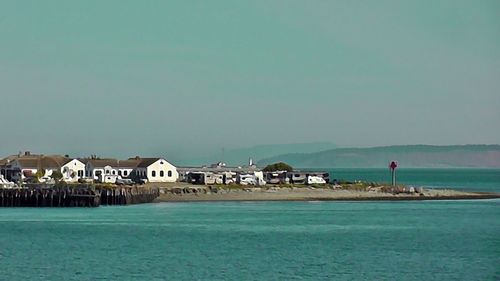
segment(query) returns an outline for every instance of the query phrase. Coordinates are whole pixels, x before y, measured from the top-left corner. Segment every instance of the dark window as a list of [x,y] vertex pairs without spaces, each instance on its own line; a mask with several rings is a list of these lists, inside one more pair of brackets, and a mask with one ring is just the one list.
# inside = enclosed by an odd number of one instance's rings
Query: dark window
[[123,171],[123,175],[126,176],[128,175],[128,172],[127,171]]
[[120,169],[118,172],[118,175],[122,176],[122,171]]
[[156,171],[152,171],[152,177],[156,177]]
[[164,171],[160,171],[160,177],[164,177]]
[[83,177],[84,171],[82,170],[78,170],[78,177]]
[[172,171],[168,171],[168,177],[172,177]]
[[112,172],[112,175],[116,175],[116,171],[114,169]]

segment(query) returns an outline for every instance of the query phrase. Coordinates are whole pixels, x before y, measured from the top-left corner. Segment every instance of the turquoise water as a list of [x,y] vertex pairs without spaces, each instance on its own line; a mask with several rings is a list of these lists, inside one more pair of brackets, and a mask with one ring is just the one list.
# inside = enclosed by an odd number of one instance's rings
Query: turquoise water
[[500,280],[500,200],[479,200],[473,201],[371,202],[334,202],[168,203],[88,209],[0,209],[0,280]]
[[[460,190],[490,192],[500,192],[500,169],[407,169],[401,168],[397,170],[397,179],[399,183],[420,186],[436,188],[450,188]],[[358,169],[338,168],[336,169],[326,169],[331,174],[331,179],[346,180],[352,181],[357,180],[391,183],[391,175],[388,168],[376,169]]]

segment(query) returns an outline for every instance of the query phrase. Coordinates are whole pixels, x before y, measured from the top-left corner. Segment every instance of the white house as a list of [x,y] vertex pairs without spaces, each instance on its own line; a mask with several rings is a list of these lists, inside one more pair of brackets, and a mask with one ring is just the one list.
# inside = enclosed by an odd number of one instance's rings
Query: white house
[[37,158],[21,158],[13,160],[9,164],[8,170],[7,172],[12,180],[17,181],[23,180],[27,177],[35,175],[40,168],[39,161]]
[[133,159],[139,159],[140,161],[135,170],[136,176],[140,178],[147,179],[148,182],[175,182],[179,179],[179,174],[176,167],[164,159],[162,158],[130,158]]
[[135,159],[131,160],[102,159],[87,159],[86,164],[87,178],[89,178],[97,181],[113,183],[115,182],[117,178],[126,178],[130,177],[140,161]]
[[75,182],[84,177],[85,171],[85,165],[77,159],[71,159],[65,156],[53,155],[46,156],[42,155],[33,155],[28,152],[26,154],[13,158],[8,164],[5,173],[9,175],[11,179],[16,181],[23,180],[28,177],[32,177],[39,173],[41,177],[40,180],[42,182],[51,177],[54,171],[60,171],[63,175],[63,181]]
[[84,163],[78,159],[68,159],[66,163],[60,168],[60,172],[62,173],[63,177],[62,179],[67,182],[76,182],[80,179],[83,179],[85,176],[85,171],[86,167],[85,163]]

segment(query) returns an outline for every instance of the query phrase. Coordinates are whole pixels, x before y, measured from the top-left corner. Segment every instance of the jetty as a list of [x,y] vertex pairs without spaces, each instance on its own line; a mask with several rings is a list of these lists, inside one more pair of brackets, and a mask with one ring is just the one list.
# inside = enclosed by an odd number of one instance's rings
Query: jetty
[[101,185],[89,184],[69,184],[49,185],[38,184],[12,188],[0,188],[0,207],[98,207],[102,205],[127,205],[134,204],[149,203],[159,196],[159,189],[154,187]]

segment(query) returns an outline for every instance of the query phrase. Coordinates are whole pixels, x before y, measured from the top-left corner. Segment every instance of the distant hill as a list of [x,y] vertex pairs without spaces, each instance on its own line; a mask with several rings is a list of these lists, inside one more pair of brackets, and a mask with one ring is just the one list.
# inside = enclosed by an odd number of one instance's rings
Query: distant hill
[[226,150],[223,157],[221,152],[210,156],[187,160],[180,164],[185,165],[200,165],[214,163],[222,160],[229,165],[244,165],[248,163],[249,158],[253,158],[254,161],[257,162],[262,159],[289,153],[312,153],[336,148],[335,144],[328,142],[318,142],[314,143],[279,144],[260,145],[251,147],[236,149]]
[[285,154],[264,159],[257,163],[261,166],[281,161],[285,162],[295,167],[306,168],[331,168],[340,167],[351,168],[364,167],[368,168],[373,167],[386,167],[391,160],[397,160],[401,167],[479,167],[500,168],[500,145],[462,145],[442,146],[420,145],[407,145],[403,146],[395,146],[364,148],[340,148],[311,153],[297,153]]

